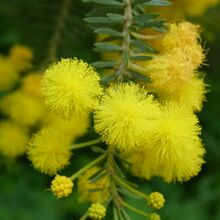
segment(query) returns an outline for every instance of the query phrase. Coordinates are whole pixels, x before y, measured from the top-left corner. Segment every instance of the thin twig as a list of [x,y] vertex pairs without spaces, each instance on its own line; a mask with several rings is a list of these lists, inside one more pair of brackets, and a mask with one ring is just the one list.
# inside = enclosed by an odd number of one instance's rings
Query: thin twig
[[131,1],[129,0],[123,0],[123,1],[125,5],[124,13],[125,21],[123,29],[123,37],[124,37],[122,41],[122,50],[119,63],[115,73],[117,82],[118,81],[123,81],[124,76],[127,74],[127,62],[124,61],[128,58],[125,57],[128,56],[130,49],[130,45],[131,39],[130,32],[129,28],[132,22],[132,10]]
[[82,148],[91,146],[102,142],[102,140],[103,139],[100,138],[90,141],[85,142],[77,144],[73,144],[70,149],[73,150]]
[[61,38],[61,34],[65,26],[66,21],[69,14],[69,9],[72,2],[72,0],[63,0],[63,1],[60,12],[58,16],[56,24],[54,30],[53,34],[49,42],[48,49],[48,54],[45,60],[42,65],[42,69],[43,69],[51,62],[52,62],[56,61],[57,57],[57,50],[59,46]]

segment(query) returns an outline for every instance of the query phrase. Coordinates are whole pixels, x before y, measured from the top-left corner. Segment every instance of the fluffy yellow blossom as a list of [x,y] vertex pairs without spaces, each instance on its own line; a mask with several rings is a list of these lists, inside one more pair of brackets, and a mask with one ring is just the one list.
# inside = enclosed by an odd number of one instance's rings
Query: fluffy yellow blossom
[[103,138],[108,144],[113,146],[121,151],[128,151],[138,147],[142,145],[149,135],[150,132],[155,125],[155,123],[159,116],[160,112],[157,102],[153,100],[153,96],[148,94],[147,95],[147,91],[137,85],[133,84],[121,84],[110,87],[107,91],[103,97],[99,106],[95,112],[94,123],[95,121],[95,129]]
[[32,67],[32,63],[31,63],[33,58],[33,54],[31,50],[27,47],[19,45],[15,45],[17,46],[12,47],[10,51],[8,59],[10,60],[10,61],[18,71],[24,71]]
[[97,203],[92,204],[89,208],[88,211],[88,213],[87,211],[89,217],[93,220],[101,220],[105,217],[106,213],[106,209],[105,206],[101,205],[103,204]]
[[189,22],[181,22],[177,24],[174,23],[169,25],[169,30],[167,34],[165,36],[162,41],[162,45],[164,46],[166,50],[169,50],[175,48],[180,48],[197,44],[199,39],[200,39],[200,29],[198,25],[195,25]]
[[43,126],[52,126],[62,134],[65,134],[66,137],[71,138],[69,139],[73,141],[77,138],[86,134],[90,121],[89,122],[89,117],[85,116],[86,117],[73,117],[69,120],[66,120],[58,117],[54,114],[46,111],[46,112],[43,118],[42,116],[43,121],[42,122]]
[[190,110],[195,111],[201,111],[203,102],[204,101],[206,100],[205,95],[207,91],[206,87],[208,86],[204,83],[204,81],[203,77],[199,76],[195,76],[187,83],[177,89],[174,93],[170,93],[158,90],[156,91],[158,92],[160,101],[163,102],[172,101],[177,103],[181,106]]
[[11,63],[6,60],[5,58],[1,57],[0,58],[0,91],[6,91],[10,89],[14,86],[18,79],[18,74],[17,72],[11,64]]
[[188,181],[192,177],[197,175],[201,169],[201,167],[204,162],[203,158],[205,150],[198,136],[200,133],[200,128],[198,124],[198,120],[195,115],[174,103],[167,103],[162,109],[163,117],[158,121],[158,125],[152,134],[151,138],[148,141],[145,146],[138,151],[134,151],[133,154],[127,155],[127,159],[131,164],[131,171],[134,175],[148,179],[149,179],[153,176],[158,176],[163,177],[166,182],[177,181]]
[[74,59],[62,59],[60,62],[53,64],[47,69],[43,75],[42,86],[42,90],[46,105],[50,110],[60,115],[64,118],[70,119],[73,116],[86,115],[93,109],[97,106],[98,102],[98,96],[102,94],[102,89],[99,84],[100,79],[96,71],[90,66],[86,63],[80,60]]
[[20,91],[16,91],[4,97],[0,103],[0,108],[3,113],[18,123],[25,125],[31,126],[36,124],[39,120],[41,117],[43,113],[43,106],[41,102],[37,99],[28,95],[27,95]]
[[163,194],[162,194],[158,192],[154,192],[152,193],[148,196],[147,203],[148,201],[148,206],[155,209],[160,209],[164,206],[165,200]]
[[74,185],[71,179],[65,176],[63,176],[57,175],[54,179],[51,184],[51,190],[53,193],[58,199],[61,198],[69,196],[72,192],[73,187]]
[[163,116],[158,122],[158,126],[147,145],[146,146],[150,151],[150,155],[154,161],[158,166],[156,171],[158,175],[164,178],[166,182],[176,181],[176,180],[181,182],[189,180],[192,177],[198,174],[201,169],[201,167],[204,162],[203,158],[205,151],[201,142],[198,136],[200,133],[200,128],[198,124],[198,120],[195,115],[173,103],[168,103],[162,108]]
[[206,54],[205,53],[203,47],[199,44],[194,44],[196,45],[192,45],[187,47],[183,47],[182,49],[183,57],[184,55],[188,58],[189,62],[191,62],[193,67],[195,70],[201,66],[201,65],[205,63]]
[[46,174],[54,174],[69,164],[69,160],[71,156],[70,145],[71,144],[68,138],[60,134],[57,130],[52,127],[48,127],[43,129],[36,134],[32,139],[31,143],[29,144],[28,151],[28,156],[32,163],[35,169],[36,169]]
[[41,80],[41,74],[39,73],[30,73],[24,77],[22,81],[21,90],[25,93],[29,95],[33,96],[37,98],[39,98],[41,94],[40,88]]
[[7,157],[12,158],[14,158],[21,155],[25,153],[28,140],[29,137],[28,136],[27,130],[11,121],[7,120],[0,122],[0,153]]
[[182,49],[180,49],[176,48],[176,49],[162,55],[155,57],[152,61],[148,62],[148,67],[150,70],[149,75],[151,79],[151,87],[152,87],[166,93],[173,93],[183,84],[189,81],[190,81],[194,74],[194,69],[192,64],[188,59],[188,57],[184,54]]
[[[95,174],[99,172],[101,168],[96,166],[87,170],[78,180],[77,189],[78,187],[79,197],[79,202],[84,202],[89,201],[93,203],[102,202],[102,203],[106,203],[110,197],[110,191],[109,189],[110,185],[110,181],[107,175],[105,175],[100,178],[94,182],[90,182],[90,178],[92,178]],[[100,190],[94,191],[96,190],[94,189],[102,189]]]

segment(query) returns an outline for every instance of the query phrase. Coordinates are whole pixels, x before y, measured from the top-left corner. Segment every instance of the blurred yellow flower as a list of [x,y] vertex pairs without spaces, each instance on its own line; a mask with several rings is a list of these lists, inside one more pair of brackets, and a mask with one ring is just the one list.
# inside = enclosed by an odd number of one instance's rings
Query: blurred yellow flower
[[42,122],[43,126],[52,126],[57,129],[56,130],[60,132],[60,134],[63,134],[68,138],[73,141],[77,138],[86,134],[88,127],[90,122],[89,117],[85,116],[86,117],[73,117],[69,120],[66,120],[58,117],[53,113],[46,111],[46,113],[42,118]]
[[41,74],[39,73],[30,73],[24,77],[22,81],[21,89],[25,94],[33,96],[37,98],[39,98],[41,94],[40,86],[41,84]]
[[141,149],[131,151],[128,153],[123,154],[123,156],[128,162],[130,166],[127,166],[126,162],[124,165],[129,169],[132,174],[133,175],[140,178],[144,178],[148,180],[150,180],[154,175],[155,177],[157,173],[156,169],[158,168],[155,166],[155,162],[153,157],[151,157],[151,151],[148,149],[144,147],[140,148]]
[[0,122],[0,153],[9,158],[14,158],[21,155],[25,153],[29,137],[28,134],[27,129],[24,128],[20,126],[9,120],[5,120]]
[[39,170],[43,173],[52,175],[58,173],[56,172],[62,169],[69,164],[69,160],[71,156],[71,153],[70,148],[71,144],[69,140],[66,136],[60,135],[60,132],[56,130],[56,129],[52,127],[48,127],[43,129],[33,136],[33,137],[29,145],[27,154],[33,165],[35,169]]
[[15,45],[15,46],[11,48],[8,58],[9,60],[19,72],[22,72],[27,70],[31,68],[32,66],[33,53],[32,52],[29,48],[21,45]]
[[18,80],[18,74],[16,70],[15,70],[13,66],[6,58],[0,57],[0,91],[6,91],[12,89],[15,84]]
[[18,123],[23,125],[32,126],[36,124],[40,119],[43,113],[44,109],[42,104],[39,99],[37,99],[31,96],[27,95],[20,91],[16,91],[16,92],[11,93],[3,98],[0,102],[0,108],[3,113]]
[[110,184],[110,180],[108,176],[109,175],[104,175],[100,178],[94,182],[90,182],[90,178],[92,178],[96,173],[97,175],[99,171],[100,173],[101,168],[96,166],[94,166],[86,171],[83,175],[79,177],[77,185],[77,187],[79,195],[79,202],[84,202],[89,201],[92,203],[98,203],[96,202],[106,203],[110,197],[110,188],[109,190]]
[[216,6],[219,2],[219,0],[181,0],[183,3],[184,1],[186,13],[191,16],[196,16],[194,17],[200,16],[210,7]]

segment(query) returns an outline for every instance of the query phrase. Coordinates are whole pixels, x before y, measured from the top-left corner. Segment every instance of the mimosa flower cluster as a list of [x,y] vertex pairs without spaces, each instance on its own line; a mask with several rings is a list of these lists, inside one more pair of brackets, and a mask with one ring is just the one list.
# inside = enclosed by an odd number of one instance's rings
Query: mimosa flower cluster
[[[0,123],[0,153],[7,158],[14,159],[26,153],[30,140],[33,131],[39,131],[38,137],[38,143],[43,142],[39,149],[35,154],[39,155],[40,153],[45,156],[44,165],[46,162],[49,154],[42,154],[45,152],[50,154],[57,150],[53,145],[55,142],[59,147],[60,133],[65,134],[66,148],[60,153],[64,152],[70,156],[72,154],[68,148],[76,138],[83,135],[87,130],[89,122],[88,117],[74,117],[69,121],[58,118],[54,115],[47,111],[42,101],[41,92],[41,76],[40,72],[34,70],[32,65],[33,57],[32,51],[28,48],[24,46],[17,45],[12,47],[8,56],[1,56],[0,63],[0,90],[1,94],[0,103],[0,112],[2,119]],[[54,142],[50,144],[45,148],[44,134],[49,141],[49,137],[54,136]],[[43,171],[49,173],[54,173],[55,165],[49,165]],[[69,163],[65,155],[64,159],[60,161],[59,166],[63,166]],[[33,164],[36,168],[41,170],[42,165],[35,165],[35,161],[39,161],[37,159],[33,160]],[[31,157],[34,153],[33,151],[32,154],[27,154]],[[52,149],[50,152],[50,147],[52,144]]]
[[[62,59],[60,62],[52,64],[44,73],[42,80],[42,90],[44,99],[47,107],[56,114],[66,119],[68,118],[70,123],[74,115],[88,117],[90,113],[94,113],[94,127],[106,144],[120,153],[131,165],[130,170],[132,174],[149,179],[153,176],[158,176],[163,177],[165,181],[169,182],[174,181],[186,181],[198,174],[204,161],[203,157],[205,152],[204,148],[199,136],[201,131],[198,120],[191,107],[181,104],[174,99],[163,101],[158,100],[143,86],[132,83],[126,83],[112,84],[106,89],[102,88],[98,73],[90,66],[82,60],[72,59]],[[34,136],[29,148],[28,154],[35,167],[45,173],[54,174],[66,166],[69,162],[71,154],[71,147],[67,137],[50,128],[44,128],[41,132]],[[106,203],[110,197],[110,180],[105,172],[97,181],[91,182],[89,180],[94,174],[99,172],[100,168],[93,166],[85,171],[83,175],[79,178],[78,189],[80,196],[79,201],[90,201],[94,204],[98,202]],[[195,64],[189,59],[184,59],[185,65],[189,65],[191,73],[183,69],[179,68],[176,63],[176,68],[169,67],[172,65],[161,62],[158,64],[161,72],[157,75],[158,79],[154,79],[155,83],[161,80],[163,86],[169,83],[174,88],[159,86],[162,88],[171,94],[178,89],[181,84],[186,85],[184,84],[196,77],[193,72]],[[148,206],[158,209],[162,207],[164,203],[163,195],[156,193],[152,193],[148,198]],[[195,28],[190,24],[183,23],[173,27],[176,32],[183,28],[195,34],[189,40],[189,44],[192,42],[197,43],[198,34]],[[172,41],[173,46],[168,43],[170,35],[174,34],[174,31],[170,31],[164,38],[163,42],[171,47],[178,47],[178,44],[181,40]],[[169,55],[165,54],[160,56],[149,63],[149,66],[153,66],[157,59],[167,59],[167,61],[174,62],[168,59]],[[157,69],[152,68],[152,76],[157,73]],[[182,47],[183,57],[188,56],[184,49]],[[174,53],[176,49],[169,49],[167,53]],[[93,191],[91,190],[101,188],[101,191]],[[52,181],[52,191],[54,191],[54,185]],[[70,191],[63,189],[65,193]],[[151,219],[155,217],[155,215],[151,215]],[[166,70],[166,68],[171,68],[171,70]],[[184,37],[181,33],[180,37]],[[60,193],[58,197],[62,197]]]
[[[7,158],[12,159],[25,154],[29,138],[31,127],[39,121],[42,115],[43,108],[41,104],[37,95],[34,95],[36,87],[38,86],[37,90],[40,91],[40,75],[29,71],[32,66],[32,62],[33,56],[32,51],[28,48],[20,45],[16,45],[10,49],[8,56],[1,56],[0,61],[0,90],[1,94],[0,103],[0,113],[2,119],[0,123],[0,153]],[[35,87],[31,87],[34,83]]]
[[[97,70],[84,61],[76,58],[62,59],[51,64],[43,73],[41,83],[42,98],[46,108],[40,129],[29,142],[27,154],[34,167],[44,174],[55,176],[51,183],[51,192],[58,198],[68,197],[77,187],[79,202],[88,202],[92,204],[81,219],[90,218],[94,220],[100,220],[105,217],[108,206],[112,202],[115,219],[121,216],[128,220],[127,208],[151,220],[159,220],[160,216],[154,212],[145,212],[128,204],[122,197],[126,194],[132,194],[144,200],[149,209],[158,210],[164,206],[165,199],[162,193],[153,192],[148,195],[138,190],[134,185],[127,180],[125,172],[129,172],[134,176],[149,180],[156,176],[168,183],[187,181],[198,175],[204,163],[205,148],[200,137],[201,133],[201,127],[195,113],[201,111],[207,90],[203,75],[200,71],[201,66],[205,63],[205,52],[202,46],[200,36],[200,27],[191,23],[183,21],[166,25],[167,33],[161,36],[157,35],[146,36],[138,33],[131,32],[136,38],[132,41],[134,46],[122,44],[122,49],[134,51],[135,46],[141,50],[146,49],[140,39],[151,38],[152,41],[160,39],[158,46],[161,52],[157,53],[152,49],[150,54],[141,53],[143,60],[132,61],[132,57],[128,54],[128,60],[124,61],[123,55],[126,51],[116,53],[111,62],[101,62],[97,64],[114,66],[111,71],[116,71],[114,80],[110,79],[105,83],[107,71],[102,78]],[[71,158],[77,157],[77,151],[86,147],[90,147],[99,156],[70,176],[60,175],[61,170],[71,164]],[[84,135],[90,121],[90,130],[99,138],[81,143],[75,143],[77,137]],[[102,51],[103,47],[109,50],[104,43],[99,43],[97,49]],[[136,75],[148,81],[134,80]],[[119,51],[117,43],[112,47]],[[125,8],[132,7],[128,4]],[[129,35],[129,30],[124,31]]]
[[205,99],[206,87],[204,80],[203,74],[199,72],[199,67],[204,63],[205,55],[200,42],[199,31],[199,27],[188,22],[181,22],[177,24],[170,24],[168,33],[164,37],[161,44],[162,50],[161,54],[151,61],[146,64],[150,71],[146,74],[151,78],[152,82],[148,87],[158,94],[160,101],[164,102],[169,101],[174,101],[185,107],[194,111],[200,111],[202,108],[202,103]]

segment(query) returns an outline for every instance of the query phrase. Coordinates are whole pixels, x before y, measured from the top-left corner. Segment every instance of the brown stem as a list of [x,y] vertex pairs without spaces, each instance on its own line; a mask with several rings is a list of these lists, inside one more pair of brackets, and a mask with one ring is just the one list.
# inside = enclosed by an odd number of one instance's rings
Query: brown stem
[[131,38],[129,28],[132,22],[132,12],[131,1],[129,0],[123,0],[123,1],[125,5],[124,12],[125,22],[123,28],[123,35],[122,50],[119,63],[115,73],[117,82],[118,81],[123,81],[124,76],[127,74],[127,64],[128,64],[126,56],[128,56],[130,48],[130,44]]
[[52,62],[56,61],[57,57],[57,51],[61,38],[61,34],[65,26],[66,20],[68,16],[69,12],[69,9],[72,2],[72,0],[63,0],[63,2],[61,8],[60,13],[58,16],[57,20],[52,37],[49,42],[48,50],[48,54],[44,62],[43,61],[42,69],[43,69],[51,62]]
[[115,175],[114,164],[114,151],[115,151],[113,147],[109,146],[107,153],[107,167],[106,169],[110,179],[110,187],[112,198],[113,203],[115,207],[120,208],[121,206],[121,200],[122,200],[120,196],[117,191],[116,185],[114,177],[116,174]]

